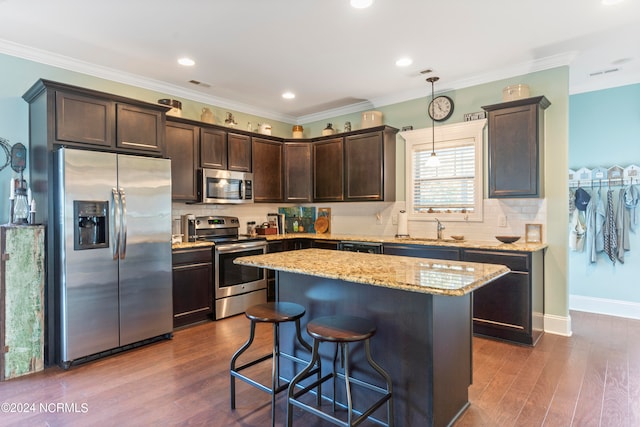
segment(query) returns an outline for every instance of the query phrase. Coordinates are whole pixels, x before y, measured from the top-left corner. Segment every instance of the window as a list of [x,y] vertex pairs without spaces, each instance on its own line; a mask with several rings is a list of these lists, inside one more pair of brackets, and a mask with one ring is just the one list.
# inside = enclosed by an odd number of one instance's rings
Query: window
[[482,152],[483,130],[487,120],[474,121],[436,127],[435,150],[440,162],[440,166],[432,167],[426,165],[432,151],[431,128],[400,133],[406,139],[406,184],[407,211],[411,220],[432,220],[435,216],[444,221],[482,221]]

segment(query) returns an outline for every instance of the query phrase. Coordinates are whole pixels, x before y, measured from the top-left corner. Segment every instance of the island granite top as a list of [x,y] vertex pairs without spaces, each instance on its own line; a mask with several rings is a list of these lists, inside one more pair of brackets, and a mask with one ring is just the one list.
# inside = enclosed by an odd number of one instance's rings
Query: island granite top
[[318,249],[306,249],[302,250],[282,252],[236,258],[233,262],[237,264],[340,280],[415,292],[453,296],[464,295],[509,272],[507,267],[500,265],[397,256]]

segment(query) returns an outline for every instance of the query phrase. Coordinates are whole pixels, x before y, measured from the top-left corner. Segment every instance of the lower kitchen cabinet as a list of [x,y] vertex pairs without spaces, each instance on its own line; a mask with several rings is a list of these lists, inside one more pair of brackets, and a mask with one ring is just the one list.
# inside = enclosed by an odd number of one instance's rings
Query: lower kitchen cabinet
[[428,258],[448,260],[460,260],[460,252],[458,248],[448,247],[398,244],[384,244],[383,249],[383,253],[386,255],[394,255],[414,257]]
[[308,239],[304,238],[293,238],[291,239],[285,239],[283,242],[283,250],[285,251],[296,250],[307,249],[312,247],[312,241]]
[[312,247],[322,249],[337,250],[339,241],[335,240],[318,239],[312,241]]
[[212,319],[213,311],[213,269],[212,248],[199,248],[179,249],[173,250],[173,296],[174,328]]
[[510,273],[474,291],[473,296],[473,326],[474,334],[486,336],[528,345],[534,345],[543,333],[544,297],[544,260],[543,251],[529,252],[512,252],[477,250],[463,250],[463,261],[497,264],[505,265],[511,269]]
[[[275,301],[275,271],[267,268],[267,301]],[[271,253],[282,252],[284,249],[283,241],[281,240],[268,241],[267,253]]]

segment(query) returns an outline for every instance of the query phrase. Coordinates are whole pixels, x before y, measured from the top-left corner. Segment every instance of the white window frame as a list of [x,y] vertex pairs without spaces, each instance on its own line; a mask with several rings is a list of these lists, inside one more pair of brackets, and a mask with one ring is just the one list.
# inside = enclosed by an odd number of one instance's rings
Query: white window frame
[[415,213],[413,208],[414,202],[413,188],[414,184],[414,175],[413,152],[417,149],[424,149],[427,145],[431,150],[432,138],[432,127],[403,132],[399,133],[406,141],[405,151],[406,155],[405,165],[406,185],[405,191],[406,199],[406,208],[408,219],[415,221],[433,221],[437,218],[442,221],[466,221],[481,222],[483,218],[483,149],[484,129],[487,123],[486,119],[471,121],[439,126],[435,126],[435,150],[437,155],[439,147],[450,147],[462,143],[467,143],[472,140],[475,145],[475,167],[474,186],[475,190],[474,201],[474,213],[431,213],[425,212]]

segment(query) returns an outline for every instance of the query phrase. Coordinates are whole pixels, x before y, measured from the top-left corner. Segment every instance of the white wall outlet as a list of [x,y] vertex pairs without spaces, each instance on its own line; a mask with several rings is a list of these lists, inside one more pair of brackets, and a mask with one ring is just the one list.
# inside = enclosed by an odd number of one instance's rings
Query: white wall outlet
[[507,225],[507,217],[504,215],[500,215],[498,218],[498,226],[501,227],[506,227]]
[[398,215],[396,214],[394,215],[392,215],[392,225],[397,225],[398,223]]
[[378,212],[375,214],[376,218],[376,224],[378,225],[382,225],[382,216],[380,212]]

